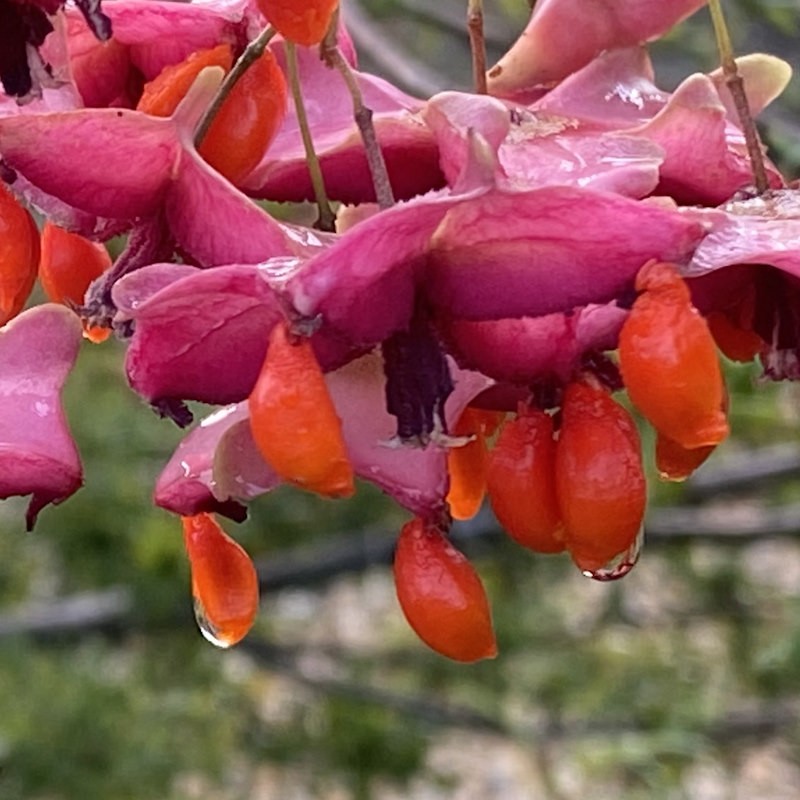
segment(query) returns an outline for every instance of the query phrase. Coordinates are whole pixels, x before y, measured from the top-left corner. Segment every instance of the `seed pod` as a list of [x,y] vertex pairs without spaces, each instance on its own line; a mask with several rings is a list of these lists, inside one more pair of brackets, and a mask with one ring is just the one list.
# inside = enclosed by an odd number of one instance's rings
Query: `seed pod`
[[419,519],[414,519],[402,528],[397,544],[394,561],[394,576],[398,599],[408,622],[423,642],[442,655],[461,662],[471,662],[496,656],[497,650],[487,597],[479,577],[467,559],[447,541],[439,529]]
[[0,325],[4,325],[22,310],[33,288],[36,277],[39,259],[39,233],[29,212],[24,209],[4,184],[0,183]]
[[272,26],[284,37],[299,45],[310,47],[320,43],[328,30],[334,13],[338,7],[340,0],[257,0],[258,7]]
[[500,524],[515,541],[532,550],[543,553],[556,553],[565,549],[563,522],[556,495],[555,478],[556,443],[553,437],[553,418],[539,409],[522,407],[515,418],[504,425],[489,458],[487,482],[491,505]]
[[646,488],[642,465],[640,440],[635,424],[629,413],[612,399],[605,390],[581,381],[568,385],[564,394],[562,410],[562,424],[556,451],[555,466],[556,492],[565,527],[566,546],[576,564],[584,571],[593,572],[605,566],[634,543],[642,526],[646,502]]
[[486,492],[488,453],[486,438],[496,427],[502,414],[467,407],[462,413],[452,431],[455,436],[472,436],[472,440],[461,446],[453,447],[448,451],[448,470],[450,485],[447,499],[452,517],[459,520],[471,519],[479,510]]
[[[54,302],[75,306],[82,305],[90,284],[112,265],[111,259],[105,247],[47,221],[43,228],[41,236],[41,254],[38,270],[39,280],[48,299]],[[84,322],[84,335],[96,344],[107,339],[111,332],[110,328],[89,325]]]
[[619,350],[620,369],[631,401],[661,434],[688,449],[718,444],[728,435],[729,429],[723,408],[725,392],[719,359],[708,325],[692,304],[687,286],[671,264],[651,262],[639,271],[636,288],[641,291],[620,333]]
[[329,497],[345,497],[354,494],[354,477],[342,433],[342,423],[337,414],[310,341],[306,338],[291,339],[285,324],[277,324],[273,330],[263,366],[248,400],[251,430],[255,442],[264,459],[282,479],[297,486]]
[[[197,149],[205,161],[234,184],[240,184],[262,159],[283,121],[287,110],[288,88],[283,72],[270,50],[265,50],[236,83],[222,104]],[[195,52],[179,64],[166,67],[155,79],[146,85],[137,109],[155,116],[171,116],[199,73],[207,66],[220,66],[227,72],[232,68],[233,56],[230,45],[224,44],[211,49]]]

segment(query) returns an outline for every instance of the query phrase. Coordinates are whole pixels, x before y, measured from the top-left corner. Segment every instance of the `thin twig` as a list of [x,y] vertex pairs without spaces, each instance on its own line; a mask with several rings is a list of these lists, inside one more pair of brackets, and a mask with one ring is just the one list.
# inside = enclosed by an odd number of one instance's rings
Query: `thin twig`
[[385,209],[394,205],[395,201],[384,157],[378,140],[373,121],[373,111],[364,104],[362,92],[354,73],[338,47],[336,37],[338,26],[338,9],[334,16],[329,30],[321,46],[321,55],[325,62],[340,73],[352,98],[354,116],[363,143],[377,202],[380,208]]
[[127,626],[131,620],[134,609],[134,593],[126,587],[117,586],[107,589],[64,596],[47,603],[27,603],[0,615],[0,638],[23,635],[42,637],[89,633],[93,631]]
[[474,90],[478,94],[488,94],[487,79],[486,74],[487,64],[484,31],[483,6],[483,0],[468,0],[467,21],[472,61]]
[[269,42],[277,34],[273,26],[267,26],[256,38],[250,42],[231,70],[226,76],[219,88],[213,100],[204,113],[197,126],[194,137],[195,147],[199,147],[207,133],[213,121],[223,104],[235,85],[255,61],[262,56]]
[[335,217],[329,202],[319,159],[315,151],[301,90],[296,50],[295,44],[286,39],[285,47],[288,75],[300,132],[304,147],[307,165],[319,213],[317,227],[321,230],[331,232],[335,230]]
[[[294,587],[317,587],[347,573],[360,573],[373,566],[391,564],[397,535],[376,529],[337,536],[335,541],[288,550],[257,563],[259,582],[263,596]],[[59,597],[55,601],[39,604],[24,604],[11,611],[0,614],[0,639],[17,635],[30,635],[44,638],[79,635],[96,630],[112,628],[128,629],[136,624],[133,593],[128,587],[118,586],[106,590]],[[738,520],[722,514],[711,518],[703,510],[681,507],[657,509],[648,516],[647,536],[650,547],[690,541],[724,543],[739,546],[771,538],[800,536],[800,504],[764,510],[748,519]],[[450,537],[453,543],[472,557],[497,551],[498,543],[508,541],[488,512],[484,511],[475,520],[454,524]],[[174,620],[184,625],[186,614],[175,614]]]
[[723,493],[735,493],[739,498],[744,494],[754,495],[756,491],[761,491],[765,485],[783,480],[791,479],[800,474],[800,447],[792,444],[778,444],[744,452],[706,465],[692,476],[685,486],[687,499],[694,502],[713,499]]
[[284,674],[311,689],[327,695],[343,697],[351,701],[367,705],[374,705],[426,723],[509,735],[509,730],[502,720],[486,715],[474,708],[437,701],[434,697],[397,692],[350,678],[335,678],[317,675],[304,666],[302,657],[304,653],[296,654],[289,648],[250,636],[238,645],[238,649],[251,655],[267,669]]
[[720,57],[721,67],[735,106],[745,140],[756,190],[759,195],[765,193],[769,187],[764,161],[762,145],[747,99],[743,80],[739,74],[733,54],[733,50],[723,12],[720,0],[709,0],[709,7]]

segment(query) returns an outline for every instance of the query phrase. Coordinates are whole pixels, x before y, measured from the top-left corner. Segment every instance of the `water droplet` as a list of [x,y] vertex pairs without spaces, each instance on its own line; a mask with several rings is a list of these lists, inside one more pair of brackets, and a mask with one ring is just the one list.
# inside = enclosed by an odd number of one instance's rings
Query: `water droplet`
[[624,551],[615,557],[605,565],[595,570],[580,570],[585,577],[602,582],[608,582],[618,580],[624,577],[632,570],[639,560],[644,539],[644,528],[642,527],[633,543]]
[[215,646],[223,649],[227,649],[235,643],[225,636],[212,624],[207,615],[201,600],[196,594],[193,598],[194,615],[199,629],[205,639]]
[[202,427],[209,427],[221,422],[222,422],[237,411],[239,407],[238,404],[230,404],[215,411],[200,421],[199,426]]
[[[292,277],[296,274],[298,270],[306,261],[294,256],[281,256],[274,257],[265,262],[258,265],[259,273],[265,278],[268,283],[274,287],[279,287],[285,284]],[[295,236],[292,230],[290,236],[301,244],[305,244],[302,238]]]

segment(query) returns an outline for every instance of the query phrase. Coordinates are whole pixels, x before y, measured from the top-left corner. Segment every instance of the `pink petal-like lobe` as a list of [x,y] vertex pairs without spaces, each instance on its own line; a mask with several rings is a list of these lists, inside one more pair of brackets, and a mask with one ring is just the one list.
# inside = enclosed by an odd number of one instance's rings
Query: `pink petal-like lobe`
[[704,0],[570,0],[538,0],[527,27],[512,47],[488,73],[490,94],[512,98],[536,87],[549,87],[587,64],[603,51],[640,44],[661,35],[705,4]]
[[82,329],[77,315],[61,305],[47,304],[25,311],[0,330],[0,397],[4,411],[0,417],[0,497],[33,494],[26,516],[27,528],[31,529],[40,510],[49,503],[59,503],[73,494],[82,485],[82,469],[78,453],[67,426],[60,395],[65,380],[75,361],[82,336]]

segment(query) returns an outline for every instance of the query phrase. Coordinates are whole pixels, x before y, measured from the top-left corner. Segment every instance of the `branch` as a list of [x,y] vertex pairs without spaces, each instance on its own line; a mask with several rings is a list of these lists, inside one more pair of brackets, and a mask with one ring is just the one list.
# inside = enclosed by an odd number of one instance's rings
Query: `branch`
[[487,71],[486,45],[484,27],[484,13],[483,0],[468,0],[467,17],[467,22],[473,70],[473,87],[476,94],[488,94],[486,69]]
[[134,607],[133,592],[125,587],[114,587],[107,590],[82,593],[59,598],[56,602],[26,604],[0,617],[0,638],[21,635],[30,635],[45,637],[69,634],[83,634],[91,631],[106,630],[128,622]]
[[364,104],[363,94],[354,72],[340,51],[337,42],[337,38],[339,19],[337,10],[334,15],[329,31],[320,46],[320,55],[329,67],[339,72],[352,98],[354,118],[362,140],[377,203],[380,209],[387,209],[394,205],[395,200],[386,164],[373,121],[373,110]]
[[[647,547],[692,541],[712,541],[716,543],[740,545],[767,538],[800,536],[800,503],[774,507],[753,504],[740,508],[726,506],[722,509],[679,506],[653,509],[648,515],[645,527]],[[361,572],[372,566],[390,564],[393,556],[396,533],[386,534],[385,530],[370,530],[338,535],[329,543],[294,549],[257,564],[263,593],[292,586],[307,586],[321,584],[344,573]],[[487,508],[470,521],[453,524],[450,537],[453,542],[474,556],[492,551],[499,541],[507,539]]]
[[730,457],[718,462],[712,462],[695,473],[685,485],[686,492],[690,499],[699,501],[711,498],[721,493],[745,490],[752,490],[765,484],[796,476],[800,471],[800,448],[794,445],[780,444],[746,452],[734,457]]
[[770,188],[764,162],[763,148],[756,125],[750,110],[743,80],[739,74],[721,4],[721,0],[709,0],[708,4],[718,48],[723,74],[734,103],[744,136],[757,193],[762,195]]
[[268,669],[287,675],[305,686],[328,695],[343,697],[359,703],[378,706],[431,724],[509,734],[506,726],[499,720],[468,707],[442,703],[438,698],[396,692],[348,679],[337,679],[316,675],[303,662],[308,663],[309,651],[305,648],[301,654],[295,655],[291,650],[250,636],[238,645],[239,650],[246,652]]
[[[344,697],[353,702],[380,707],[434,725],[484,731],[523,741],[530,744],[604,736],[623,736],[635,732],[641,734],[659,734],[664,726],[659,722],[644,722],[632,716],[616,718],[593,717],[564,721],[552,714],[542,719],[538,708],[535,716],[512,722],[486,714],[468,706],[442,703],[438,697],[392,691],[349,678],[341,679],[318,675],[302,663],[309,650],[295,651],[250,636],[238,646],[268,669],[285,674],[307,687],[324,694]],[[799,702],[786,699],[754,708],[735,709],[710,722],[686,728],[719,744],[726,744],[753,737],[762,737],[787,732],[795,727],[800,717]]]
[[[704,507],[685,505],[651,509],[646,520],[647,547],[690,541],[710,541],[738,546],[767,538],[800,536],[800,502],[773,507],[754,502],[747,504]],[[262,594],[270,594],[286,588],[319,586],[343,574],[362,572],[371,566],[391,564],[397,533],[376,527],[333,537],[325,543],[291,549],[262,560],[257,565]],[[129,624],[133,606],[133,594],[129,588],[115,587],[104,591],[90,592],[60,598],[52,603],[24,605],[0,617],[0,638],[24,634],[46,637],[81,633]],[[700,499],[795,475],[800,467],[800,449],[793,446],[778,446],[756,450],[714,468],[702,470],[687,483],[687,493]],[[506,538],[488,509],[484,508],[474,519],[454,524],[451,534],[452,541],[471,556],[490,554]]]

